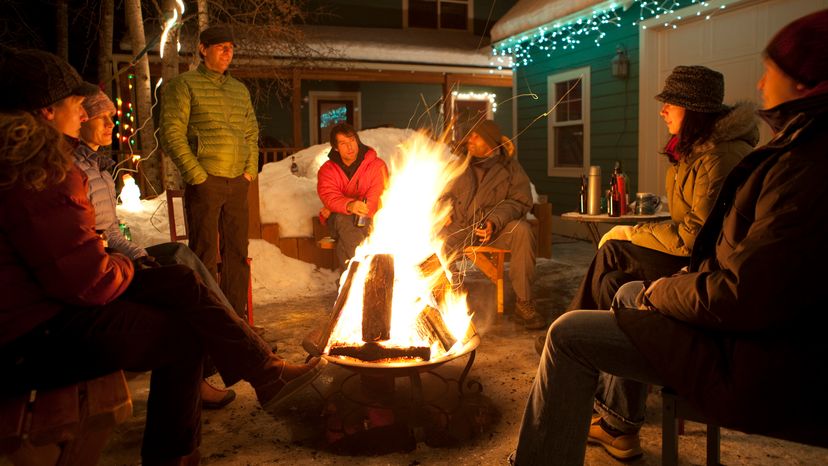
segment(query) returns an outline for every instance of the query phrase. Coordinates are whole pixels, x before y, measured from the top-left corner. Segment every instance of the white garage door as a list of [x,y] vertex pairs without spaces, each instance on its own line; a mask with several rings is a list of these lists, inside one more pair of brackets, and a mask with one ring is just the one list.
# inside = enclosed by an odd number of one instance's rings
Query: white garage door
[[[730,104],[743,100],[762,103],[755,84],[762,75],[761,52],[775,33],[789,22],[808,13],[828,7],[828,0],[775,0],[769,1],[717,2],[726,5],[725,9],[715,8],[707,21],[703,19],[708,13],[696,16],[697,6],[676,12],[673,21],[664,27],[665,17],[643,23],[647,28],[641,30],[639,122],[639,190],[664,193],[664,174],[668,164],[659,152],[667,141],[668,133],[658,113],[661,104],[653,99],[674,67],[678,65],[703,65],[723,73],[725,77],[725,103]],[[762,137],[760,144],[769,140],[769,131],[766,125],[761,123]],[[679,16],[690,20],[677,20]]]

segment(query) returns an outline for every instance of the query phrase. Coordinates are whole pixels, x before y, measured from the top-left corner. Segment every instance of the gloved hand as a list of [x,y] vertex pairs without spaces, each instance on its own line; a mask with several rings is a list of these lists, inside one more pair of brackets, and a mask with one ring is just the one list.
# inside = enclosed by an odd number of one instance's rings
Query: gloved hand
[[632,233],[633,227],[626,225],[617,225],[608,231],[601,239],[598,246],[600,248],[606,241],[611,240],[621,240],[630,241]]
[[137,270],[161,267],[161,264],[157,262],[153,256],[143,256],[134,260],[133,262]]

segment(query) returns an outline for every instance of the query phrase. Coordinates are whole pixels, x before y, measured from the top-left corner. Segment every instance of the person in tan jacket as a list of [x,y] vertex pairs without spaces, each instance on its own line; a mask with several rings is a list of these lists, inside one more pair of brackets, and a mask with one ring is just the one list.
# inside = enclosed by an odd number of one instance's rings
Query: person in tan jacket
[[663,103],[660,114],[672,135],[663,152],[671,163],[666,175],[667,198],[671,216],[670,221],[615,228],[606,234],[599,249],[568,310],[583,309],[608,309],[617,289],[626,282],[634,280],[653,280],[674,273],[688,264],[696,236],[707,218],[725,178],[732,168],[757,144],[759,137],[754,105],[742,102],[732,107],[723,104],[724,90],[724,79],[721,73],[702,66],[677,66],[666,80],[664,90],[655,98]]

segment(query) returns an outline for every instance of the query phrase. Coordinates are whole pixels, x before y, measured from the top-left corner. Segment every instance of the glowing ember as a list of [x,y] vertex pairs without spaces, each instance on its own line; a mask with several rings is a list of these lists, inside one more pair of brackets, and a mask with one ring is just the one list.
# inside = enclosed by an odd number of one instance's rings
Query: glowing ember
[[[430,361],[441,359],[461,349],[473,331],[465,293],[448,286],[451,282],[451,273],[445,266],[451,262],[442,255],[442,242],[437,236],[449,217],[450,206],[440,200],[444,190],[464,169],[465,163],[450,152],[446,145],[434,141],[424,134],[417,133],[400,146],[400,150],[390,161],[390,181],[381,199],[381,208],[374,217],[372,234],[357,248],[353,261],[359,262],[352,280],[347,280],[347,270],[340,281],[344,286],[351,281],[350,292],[324,352],[341,346],[361,347],[366,343],[363,333],[364,292],[372,260],[380,255],[393,256],[393,283],[384,284],[392,287],[390,332],[387,340],[378,342],[382,348],[430,348]],[[432,322],[436,320],[450,335],[440,341],[424,323],[426,313]],[[444,348],[447,340],[451,348]]]

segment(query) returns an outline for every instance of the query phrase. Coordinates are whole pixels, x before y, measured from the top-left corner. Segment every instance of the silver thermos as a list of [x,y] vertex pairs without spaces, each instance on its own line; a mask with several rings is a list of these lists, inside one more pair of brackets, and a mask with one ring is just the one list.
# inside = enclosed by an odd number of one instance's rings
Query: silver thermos
[[601,200],[602,196],[601,187],[601,170],[600,166],[590,166],[589,170],[588,181],[587,210],[587,214],[592,215],[597,215],[601,214]]

